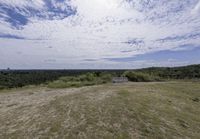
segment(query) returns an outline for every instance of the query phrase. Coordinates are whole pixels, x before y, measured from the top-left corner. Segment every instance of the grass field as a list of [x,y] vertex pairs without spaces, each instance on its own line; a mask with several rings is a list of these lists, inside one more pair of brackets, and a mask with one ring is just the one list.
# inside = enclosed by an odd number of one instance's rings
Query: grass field
[[74,139],[78,138],[89,139],[113,139],[144,138],[161,139],[165,138],[174,139],[182,138],[200,139],[200,82],[161,82],[159,83],[154,82],[150,83],[137,83],[115,84],[107,84],[103,85],[78,88],[58,89],[52,89],[44,87],[29,88],[23,89],[18,89],[0,92],[0,138],[4,139],[7,138],[17,138],[21,139],[26,138],[65,138]]

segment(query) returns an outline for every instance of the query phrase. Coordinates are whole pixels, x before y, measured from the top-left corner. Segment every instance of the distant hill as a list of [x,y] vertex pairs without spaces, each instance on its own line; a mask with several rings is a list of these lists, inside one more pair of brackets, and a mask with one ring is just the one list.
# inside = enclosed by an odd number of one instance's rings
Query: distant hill
[[200,78],[200,64],[196,65],[192,65],[179,67],[153,67],[141,69],[135,70],[136,71],[146,73],[153,75],[155,75],[163,78],[174,79],[189,79]]

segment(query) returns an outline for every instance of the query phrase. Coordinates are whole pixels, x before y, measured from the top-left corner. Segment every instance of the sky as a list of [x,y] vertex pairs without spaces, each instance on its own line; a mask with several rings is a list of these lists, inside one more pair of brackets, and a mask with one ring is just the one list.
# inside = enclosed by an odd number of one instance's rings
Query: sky
[[158,66],[180,66],[194,64],[200,64],[200,0],[0,0],[0,69],[4,69],[8,68],[15,69],[131,69]]

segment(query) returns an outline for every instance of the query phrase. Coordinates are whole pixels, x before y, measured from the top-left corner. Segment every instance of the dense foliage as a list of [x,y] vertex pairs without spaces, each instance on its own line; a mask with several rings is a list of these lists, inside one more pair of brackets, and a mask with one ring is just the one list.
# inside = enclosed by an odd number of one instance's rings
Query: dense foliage
[[138,82],[143,81],[156,81],[170,79],[200,79],[200,65],[190,65],[192,66],[178,67],[171,68],[165,67],[156,67],[134,70],[127,70],[129,71],[123,70],[1,70],[0,73],[0,89],[9,88],[22,87],[28,85],[48,84],[50,87],[51,85],[52,84],[48,82],[54,82],[54,86],[60,84],[58,85],[65,86],[78,86],[98,84],[102,82],[106,82],[111,81],[111,78],[117,76],[122,76],[124,75],[129,78],[130,81],[134,81]]
[[106,83],[110,82],[112,79],[112,75],[109,73],[103,72],[97,75],[98,74],[91,72],[93,73],[87,73],[82,75],[76,76],[69,76],[61,77],[57,80],[49,83],[48,86],[48,87],[53,88],[61,88],[74,87],[78,87],[94,85]]
[[[48,82],[56,80],[64,76],[71,76],[71,78],[73,78],[77,76],[82,75],[82,79],[85,75],[83,75],[89,72],[91,73],[92,71],[98,78],[98,76],[102,76],[102,78],[107,78],[100,75],[103,74],[105,72],[110,74],[113,76],[119,76],[125,71],[121,70],[106,70],[108,71],[102,70],[3,70],[1,71],[0,72],[0,89],[9,88],[24,87],[22,86],[31,85],[48,84]],[[91,77],[86,77],[89,78]]]
[[130,80],[128,81],[137,82],[144,82],[157,81],[161,81],[161,79],[157,76],[155,76],[145,73],[133,71],[127,71],[124,73],[124,77],[125,76]]
[[146,73],[151,75],[154,76],[158,76],[164,79],[199,79],[200,77],[200,65],[189,65],[191,66],[176,67],[172,68],[166,67],[155,67],[143,69],[135,70],[138,72]]

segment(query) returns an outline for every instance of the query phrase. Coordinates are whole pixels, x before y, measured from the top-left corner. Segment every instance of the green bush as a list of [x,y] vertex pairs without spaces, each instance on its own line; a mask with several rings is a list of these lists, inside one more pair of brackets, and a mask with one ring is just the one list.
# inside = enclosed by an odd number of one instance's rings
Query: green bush
[[96,77],[95,76],[93,73],[87,73],[79,76],[80,81],[94,81]]
[[80,79],[76,77],[70,76],[63,76],[65,77],[60,77],[59,80],[61,80],[65,82],[74,81],[80,81]]
[[6,88],[7,87],[1,86],[0,85],[0,90],[2,90]]
[[87,85],[87,83],[77,81],[65,82],[61,80],[57,80],[57,81],[50,82],[48,85],[49,88],[64,88],[75,87],[79,87]]
[[100,84],[103,84],[111,81],[112,76],[110,74],[106,73],[100,74],[98,77],[96,74],[92,73],[85,73],[87,74],[83,74],[78,76],[71,76],[61,77],[56,81],[50,82],[48,85],[48,87],[53,88],[62,88],[77,87],[88,86]]
[[110,82],[112,78],[112,75],[108,73],[101,73],[100,76],[101,80],[103,80],[105,82]]
[[159,77],[150,75],[145,73],[139,72],[130,71],[126,71],[124,74],[124,76],[128,78],[130,80],[128,81],[139,82],[145,82],[156,81],[160,81],[160,78]]
[[67,88],[68,86],[68,84],[65,84],[67,83],[61,80],[57,80],[57,81],[50,82],[48,85],[49,88]]

